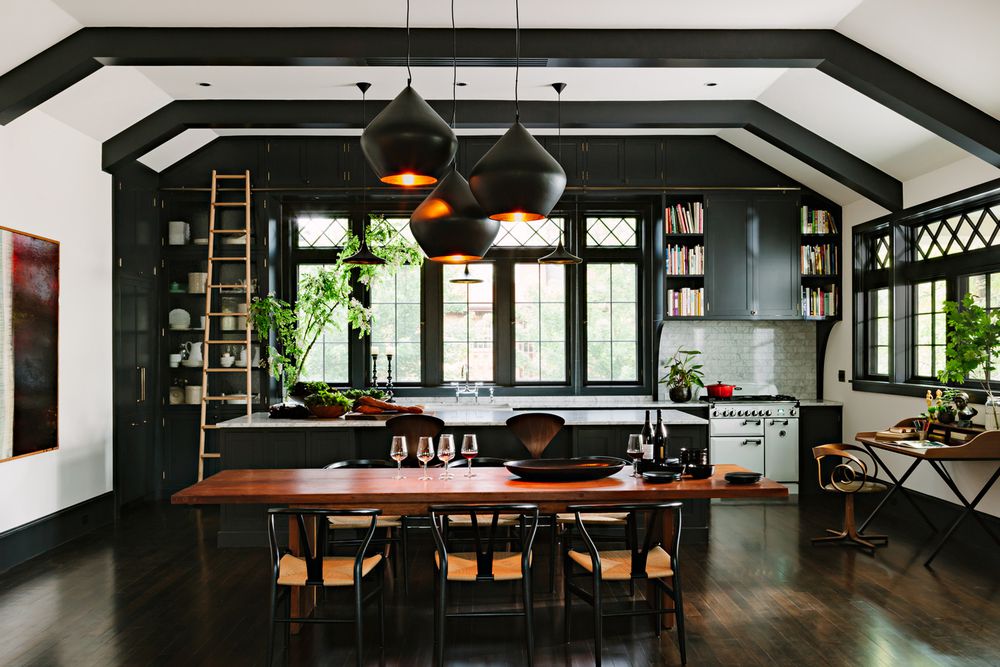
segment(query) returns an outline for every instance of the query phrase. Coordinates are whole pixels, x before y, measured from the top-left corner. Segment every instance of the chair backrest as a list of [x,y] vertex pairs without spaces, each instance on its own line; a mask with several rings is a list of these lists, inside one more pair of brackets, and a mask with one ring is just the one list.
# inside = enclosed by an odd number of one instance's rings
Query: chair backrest
[[477,581],[493,581],[493,562],[499,517],[503,515],[518,515],[520,526],[519,533],[522,568],[526,571],[530,564],[531,552],[538,526],[539,516],[539,507],[534,504],[496,504],[492,505],[433,505],[428,508],[433,537],[440,562],[441,579],[447,579],[447,541],[448,521],[450,516],[459,515],[470,517],[477,563]]
[[[828,485],[832,485],[833,489],[842,493],[855,493],[864,488],[865,482],[876,478],[878,473],[878,462],[862,448],[855,445],[840,443],[834,443],[813,447],[812,452],[817,464],[818,483],[821,489],[829,490]],[[823,459],[827,457],[834,457],[840,460],[829,472],[829,484],[824,479]],[[868,464],[856,454],[860,454],[870,460],[873,468],[870,475]]]
[[270,508],[268,512],[268,536],[274,579],[278,578],[280,561],[282,556],[291,552],[280,544],[277,537],[276,520],[280,517],[295,519],[289,531],[295,530],[302,552],[301,557],[305,560],[307,577],[304,585],[323,585],[323,559],[331,545],[328,516],[369,516],[371,522],[364,537],[360,541],[355,557],[354,568],[354,577],[356,586],[360,582],[362,564],[375,530],[376,520],[381,513],[381,509],[322,509],[300,508]]
[[430,437],[436,440],[445,426],[445,422],[439,418],[430,415],[420,414],[408,414],[392,417],[384,423],[392,436],[406,436],[408,456],[402,465],[411,466],[417,465],[416,455],[417,445],[420,437]]
[[532,458],[540,458],[544,451],[564,425],[565,421],[561,416],[548,413],[534,412],[517,414],[506,420],[506,425],[515,436],[525,447],[529,452]]
[[[679,546],[682,523],[682,503],[678,501],[661,503],[644,503],[609,505],[578,505],[570,506],[566,509],[575,515],[575,524],[571,524],[580,534],[594,563],[595,576],[600,576],[600,561],[598,549],[588,531],[583,515],[627,512],[629,515],[624,528],[628,533],[626,542],[630,545],[631,557],[631,577],[636,578],[646,578],[646,567],[649,551],[656,546],[662,546],[671,558],[671,563],[676,567],[679,560]],[[668,536],[662,536],[663,515],[666,511],[672,514],[673,534]],[[645,518],[642,543],[639,539],[639,526],[641,518]],[[568,546],[572,544],[572,529],[566,536]]]
[[[503,467],[509,459],[490,457],[477,457],[471,460],[473,467]],[[457,459],[449,462],[448,468],[457,467],[463,467],[468,465],[466,460],[462,459]]]
[[324,466],[324,469],[338,469],[342,468],[349,469],[395,468],[396,464],[386,460],[366,459],[348,459],[335,462]]

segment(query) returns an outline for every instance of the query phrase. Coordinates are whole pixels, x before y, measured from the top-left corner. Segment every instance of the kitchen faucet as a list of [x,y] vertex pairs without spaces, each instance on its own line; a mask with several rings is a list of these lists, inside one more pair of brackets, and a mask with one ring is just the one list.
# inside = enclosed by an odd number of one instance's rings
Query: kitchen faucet
[[[470,383],[470,377],[468,365],[463,365],[461,374],[464,378],[464,382],[452,382],[451,384],[455,389],[456,404],[459,402],[462,396],[473,396],[477,405],[479,402],[479,389],[483,387],[483,383],[478,381],[474,383]],[[494,387],[488,386],[490,403],[494,403]]]

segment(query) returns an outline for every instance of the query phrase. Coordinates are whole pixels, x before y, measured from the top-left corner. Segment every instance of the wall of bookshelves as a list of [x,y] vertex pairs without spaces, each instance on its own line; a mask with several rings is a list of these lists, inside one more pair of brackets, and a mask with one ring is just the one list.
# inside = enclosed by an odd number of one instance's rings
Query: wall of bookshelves
[[841,293],[841,239],[839,223],[833,213],[819,205],[805,200],[800,208],[800,261],[802,312],[804,318],[821,320],[839,318]]
[[669,318],[700,317],[705,316],[705,286],[704,282],[705,264],[704,201],[700,198],[668,199],[664,214],[665,316]]

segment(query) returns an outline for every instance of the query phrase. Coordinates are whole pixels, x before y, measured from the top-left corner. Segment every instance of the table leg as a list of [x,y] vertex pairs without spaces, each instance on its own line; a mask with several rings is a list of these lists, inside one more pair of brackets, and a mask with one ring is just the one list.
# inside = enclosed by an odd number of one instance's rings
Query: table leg
[[[310,616],[316,605],[316,591],[314,586],[291,586],[291,616],[303,618]],[[289,549],[293,555],[303,556],[308,546],[301,543],[296,517],[289,517]],[[317,538],[315,518],[310,517],[304,517],[308,537],[314,545]],[[296,634],[301,631],[303,624],[299,623],[291,623],[291,633]]]
[[[660,529],[660,542],[664,545],[668,545],[674,534],[675,528],[673,520],[673,513],[668,511],[663,511]],[[662,595],[660,603],[661,608],[673,607],[673,602],[665,592],[659,589],[651,579],[647,584],[647,599],[652,605],[655,595]],[[662,621],[662,627],[666,629],[672,628],[674,624],[674,614],[665,614],[660,617]]]
[[930,461],[932,467],[956,496],[963,505],[965,509],[945,532],[924,564],[928,568],[940,551],[964,519],[971,514],[994,540],[1000,545],[1000,539],[975,511],[976,507],[1000,477],[1000,466],[998,466],[994,473],[971,502],[967,501],[942,464],[938,462]]
[[898,491],[909,501],[928,525],[936,532],[937,528],[903,485],[912,473],[923,460],[917,457],[901,477],[897,479],[892,472],[881,460],[875,452],[873,448],[866,444],[862,443],[878,466],[889,476],[893,483],[892,487],[885,495],[877,506],[859,527],[858,532],[863,533],[869,524],[873,520],[893,494]]

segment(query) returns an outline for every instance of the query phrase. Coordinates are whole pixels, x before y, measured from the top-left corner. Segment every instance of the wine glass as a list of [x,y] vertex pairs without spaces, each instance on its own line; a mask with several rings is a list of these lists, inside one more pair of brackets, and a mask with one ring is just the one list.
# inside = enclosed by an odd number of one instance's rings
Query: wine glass
[[397,462],[397,473],[394,479],[404,479],[406,476],[402,474],[401,463],[407,458],[408,452],[406,438],[405,436],[392,436],[390,455],[391,459]]
[[442,479],[450,479],[455,476],[451,473],[448,464],[456,455],[454,437],[450,434],[442,434],[439,439],[438,448],[438,458],[444,465],[444,469],[439,477]]
[[633,463],[633,477],[641,477],[639,470],[639,465],[644,453],[643,446],[643,440],[641,434],[630,434],[628,440],[626,453]]
[[461,450],[461,455],[468,461],[468,468],[465,477],[475,477],[472,466],[472,460],[478,455],[478,449],[477,436],[474,434],[464,434]]
[[423,474],[417,479],[424,480],[429,480],[433,478],[427,474],[427,465],[434,457],[434,451],[433,442],[432,437],[422,436],[419,438],[416,456],[423,466]]

